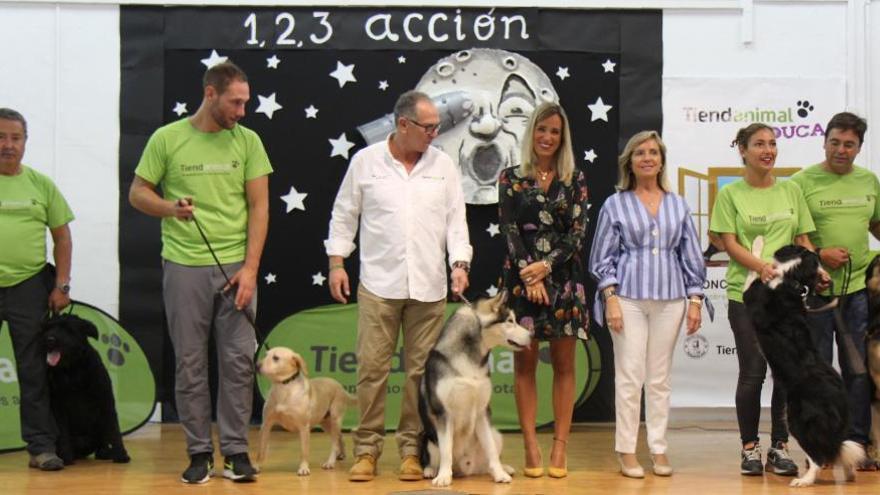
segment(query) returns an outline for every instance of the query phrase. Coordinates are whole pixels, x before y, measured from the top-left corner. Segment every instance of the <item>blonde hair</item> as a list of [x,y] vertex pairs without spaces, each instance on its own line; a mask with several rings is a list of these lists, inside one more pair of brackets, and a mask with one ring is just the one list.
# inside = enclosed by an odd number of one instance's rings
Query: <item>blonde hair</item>
[[636,133],[629,139],[618,159],[618,183],[616,188],[621,191],[631,190],[635,188],[636,182],[634,174],[631,167],[632,163],[632,157],[637,147],[649,140],[654,140],[657,144],[660,150],[661,156],[661,166],[660,171],[657,177],[657,183],[661,190],[665,192],[669,192],[671,187],[666,176],[666,147],[658,132],[653,130],[647,130]]
[[524,177],[534,176],[535,164],[537,157],[534,151],[534,134],[538,123],[557,114],[562,121],[562,138],[556,154],[556,162],[555,167],[558,180],[563,182],[566,186],[570,185],[575,168],[569,126],[569,122],[564,110],[559,104],[547,102],[540,105],[535,109],[530,118],[525,132],[522,139],[521,150],[521,164],[519,168],[520,175]]

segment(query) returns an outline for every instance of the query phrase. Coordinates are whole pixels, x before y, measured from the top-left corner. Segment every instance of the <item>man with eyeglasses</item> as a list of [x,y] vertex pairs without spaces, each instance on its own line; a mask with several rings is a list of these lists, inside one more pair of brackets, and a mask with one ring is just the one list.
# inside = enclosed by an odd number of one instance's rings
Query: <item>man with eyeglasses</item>
[[[833,116],[827,125],[824,144],[825,161],[796,173],[791,179],[801,187],[816,227],[810,237],[823,264],[832,277],[833,284],[827,295],[841,298],[839,310],[845,326],[839,328],[831,311],[810,313],[810,329],[813,341],[820,354],[830,364],[833,358],[832,343],[836,335],[838,342],[838,360],[848,394],[851,424],[849,438],[865,446],[869,443],[871,390],[869,378],[864,369],[868,316],[865,274],[870,262],[868,232],[880,240],[880,182],[874,173],[853,163],[860,150],[868,126],[865,120],[850,112],[842,112]],[[858,469],[873,470],[877,468],[875,461],[869,458]]]
[[406,378],[396,440],[402,461],[398,475],[400,480],[415,481],[423,479],[418,456],[418,437],[422,427],[417,408],[418,388],[427,355],[438,337],[444,320],[447,290],[444,258],[448,258],[452,293],[459,296],[467,287],[471,253],[460,173],[450,157],[430,144],[439,131],[440,119],[436,106],[425,93],[409,91],[400,96],[394,108],[396,130],[384,141],[368,146],[353,156],[336,198],[325,245],[329,260],[329,285],[332,298],[345,304],[350,296],[349,278],[343,262],[355,249],[354,239],[360,222],[360,283],[358,289],[358,332],[356,348],[358,363],[357,393],[360,411],[359,425],[353,433],[357,460],[348,475],[351,481],[372,481],[383,448],[386,388],[392,360],[402,326],[403,334],[403,356]]

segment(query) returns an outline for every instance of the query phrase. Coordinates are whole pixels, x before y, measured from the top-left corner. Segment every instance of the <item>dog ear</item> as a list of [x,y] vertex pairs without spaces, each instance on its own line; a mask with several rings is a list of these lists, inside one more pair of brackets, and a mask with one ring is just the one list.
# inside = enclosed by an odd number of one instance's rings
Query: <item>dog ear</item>
[[87,320],[77,317],[75,317],[76,326],[78,330],[86,336],[97,340],[99,335],[96,327],[91,321]]
[[308,376],[307,366],[303,358],[297,353],[292,353],[292,359],[296,364],[298,369],[304,376]]
[[497,311],[507,303],[508,297],[508,293],[506,289],[501,291],[493,298],[491,306],[493,311]]

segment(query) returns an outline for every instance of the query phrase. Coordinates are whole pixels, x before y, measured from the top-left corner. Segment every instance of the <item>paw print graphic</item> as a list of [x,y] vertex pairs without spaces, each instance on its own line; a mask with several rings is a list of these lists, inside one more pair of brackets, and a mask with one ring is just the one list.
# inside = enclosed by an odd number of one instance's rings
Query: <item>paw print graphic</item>
[[814,110],[814,106],[810,104],[809,100],[803,100],[801,101],[797,101],[797,113],[801,118],[805,118]]
[[122,342],[122,339],[116,334],[107,335],[102,333],[101,338],[102,343],[110,346],[107,352],[107,357],[108,361],[117,366],[122,366],[125,362],[125,354],[130,353],[130,346],[126,343]]

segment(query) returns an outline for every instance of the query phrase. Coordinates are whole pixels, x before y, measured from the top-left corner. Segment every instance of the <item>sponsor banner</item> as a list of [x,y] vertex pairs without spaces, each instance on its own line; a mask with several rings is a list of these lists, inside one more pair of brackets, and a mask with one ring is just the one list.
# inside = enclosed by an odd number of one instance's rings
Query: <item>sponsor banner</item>
[[[357,323],[357,304],[349,304],[344,306],[334,305],[313,308],[292,315],[278,324],[266,339],[258,354],[258,359],[265,357],[266,347],[289,347],[301,355],[307,363],[308,372],[311,377],[322,376],[337,379],[349,393],[356,394],[358,357],[356,353]],[[501,429],[519,429],[513,386],[514,351],[504,348],[496,348],[490,356],[489,365],[493,389],[491,407],[493,424]],[[576,347],[576,405],[583,404],[596,389],[603,369],[598,345],[595,339]],[[390,430],[396,430],[399,420],[405,380],[403,342],[399,337],[397,348],[391,358],[385,405],[385,427]],[[542,341],[539,353],[539,361],[536,374],[538,395],[537,424],[544,425],[553,421],[552,398],[552,384],[553,376],[548,343]],[[357,408],[351,408],[344,418],[344,428],[353,428],[358,424]],[[271,384],[266,378],[258,376],[258,387],[263,399],[267,397]],[[447,304],[447,317],[458,308],[459,304]]]

